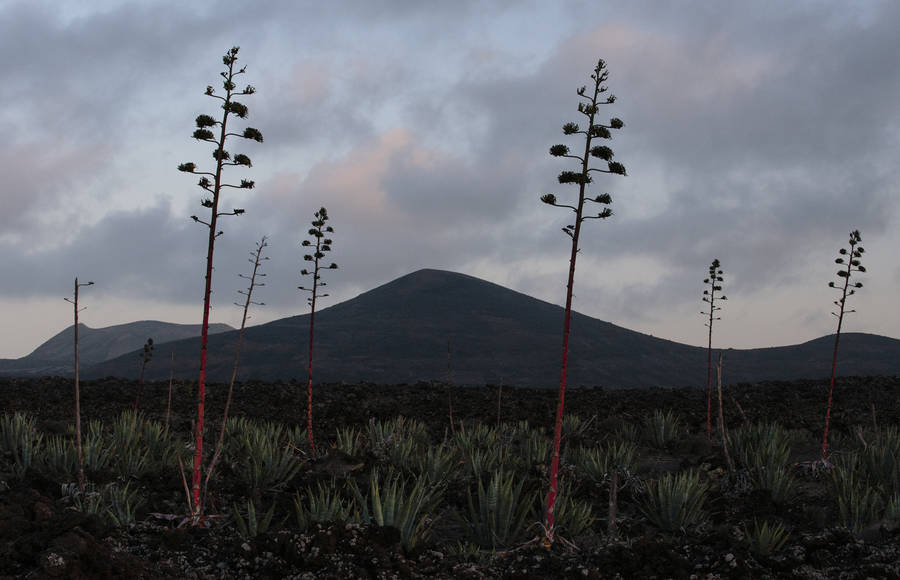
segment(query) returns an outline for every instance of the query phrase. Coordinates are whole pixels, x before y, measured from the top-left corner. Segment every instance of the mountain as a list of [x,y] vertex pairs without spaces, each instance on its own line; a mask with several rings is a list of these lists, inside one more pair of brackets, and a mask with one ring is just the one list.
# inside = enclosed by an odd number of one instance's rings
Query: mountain
[[[154,339],[154,356],[158,346],[166,342],[200,336],[201,325],[176,324],[156,321],[141,321],[95,329],[79,323],[79,366],[86,367],[142,349],[148,338]],[[74,325],[71,325],[38,347],[27,356],[17,359],[0,359],[0,375],[67,375],[73,373],[74,360],[73,355]],[[219,333],[235,330],[227,324],[211,324],[209,333]],[[132,369],[138,365],[136,353],[132,358]]]
[[[563,308],[467,275],[427,268],[410,274],[316,313],[314,382],[413,383],[422,380],[447,380],[448,373],[454,384],[498,384],[551,387],[558,385]],[[571,324],[568,385],[623,387],[706,385],[706,349],[657,338],[575,313]],[[281,380],[306,378],[309,314],[282,319],[246,329],[238,379]],[[727,383],[780,379],[817,378],[829,375],[833,338],[826,336],[797,346],[727,351],[724,372]],[[862,333],[842,334],[838,371],[844,375],[894,375],[900,373],[900,340]],[[199,361],[199,338],[171,342],[156,349],[160,364],[150,364],[147,376],[161,380],[169,377],[169,352],[175,352],[175,376],[196,380]],[[208,376],[211,381],[226,381],[230,376],[238,331],[211,336],[208,353]],[[136,352],[85,368],[84,376],[134,376]]]

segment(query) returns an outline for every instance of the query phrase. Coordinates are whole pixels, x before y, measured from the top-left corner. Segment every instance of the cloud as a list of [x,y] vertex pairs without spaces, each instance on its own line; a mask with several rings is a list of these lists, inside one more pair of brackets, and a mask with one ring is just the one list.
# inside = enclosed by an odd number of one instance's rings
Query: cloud
[[[861,229],[873,262],[863,298],[870,309],[891,310],[891,282],[900,276],[889,249],[897,245],[900,128],[898,63],[900,8],[896,4],[794,3],[772,11],[754,4],[617,2],[600,8],[588,3],[447,3],[438,8],[408,2],[298,5],[281,0],[261,5],[226,1],[215,5],[108,1],[86,5],[12,1],[0,7],[0,63],[5,73],[5,107],[0,113],[0,167],[6,184],[0,238],[4,259],[4,309],[14,311],[16,301],[57,298],[75,275],[96,279],[95,295],[116,303],[170,304],[174,314],[200,307],[206,246],[205,230],[188,220],[201,196],[195,180],[174,170],[181,161],[209,162],[209,146],[189,139],[197,114],[215,112],[218,104],[202,94],[206,84],[218,84],[223,50],[238,44],[246,81],[257,87],[246,123],[263,131],[265,143],[231,146],[252,156],[253,169],[229,172],[228,179],[253,178],[256,190],[225,193],[224,206],[246,208],[247,215],[224,221],[217,245],[214,280],[216,315],[227,319],[254,243],[265,233],[271,240],[263,309],[255,321],[306,310],[297,288],[303,255],[299,247],[317,207],[327,206],[335,229],[333,258],[341,268],[328,274],[332,301],[341,300],[420,267],[438,267],[472,273],[554,302],[562,303],[569,247],[560,230],[570,217],[538,202],[542,193],[574,194],[555,179],[569,165],[547,154],[553,143],[574,144],[559,128],[577,117],[575,88],[585,84],[599,57],[610,66],[609,88],[619,99],[601,113],[626,121],[610,144],[630,175],[598,178],[595,191],[612,193],[614,216],[584,230],[576,286],[576,307],[589,314],[670,337],[690,337],[706,267],[714,257],[722,260],[729,286],[729,315],[746,329],[723,337],[745,345],[829,332],[827,281],[834,254],[851,228]],[[896,335],[896,316],[867,314],[863,304],[854,324]]]

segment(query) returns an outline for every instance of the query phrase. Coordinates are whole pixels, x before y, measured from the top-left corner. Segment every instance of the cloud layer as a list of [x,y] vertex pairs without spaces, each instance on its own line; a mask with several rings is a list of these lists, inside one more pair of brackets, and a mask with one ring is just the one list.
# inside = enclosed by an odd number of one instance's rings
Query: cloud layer
[[722,261],[728,298],[715,338],[721,346],[753,347],[800,342],[833,331],[831,281],[835,256],[852,228],[862,230],[868,269],[848,329],[900,337],[900,316],[893,304],[900,273],[894,250],[899,244],[900,75],[897,3],[798,2],[774,11],[764,4],[691,2],[689,7],[646,2],[474,3],[357,2],[325,4],[120,2],[109,0],[60,9],[52,2],[0,3],[0,64],[5,72],[0,147],[4,210],[0,218],[0,304],[11,331],[0,337],[0,356],[21,357],[71,321],[71,307],[63,302],[75,276],[95,281],[83,319],[90,327],[148,318],[196,324],[200,318],[206,233],[187,216],[202,211],[196,180],[175,170],[179,162],[209,163],[209,146],[190,139],[194,117],[217,110],[203,89],[218,82],[223,52],[240,44],[244,78],[259,91],[244,101],[266,141],[233,145],[253,158],[253,169],[230,171],[230,180],[255,179],[255,191],[227,190],[224,206],[246,208],[246,216],[224,220],[215,263],[215,321],[239,323],[235,302],[249,252],[262,235],[270,236],[270,259],[254,323],[303,312],[306,300],[296,290],[303,258],[299,245],[318,206],[327,206],[335,231],[332,257],[341,268],[327,274],[332,301],[342,300],[421,267],[467,272],[559,304],[563,299],[569,240],[559,232],[569,216],[537,201],[541,193],[573,194],[554,181],[567,164],[548,155],[549,145],[568,142],[559,127],[575,118],[576,88],[585,84],[598,57],[606,60],[617,102],[602,111],[626,121],[611,143],[630,176],[597,179],[596,191],[612,193],[614,216],[585,230],[576,282],[576,309],[620,325],[691,344],[704,344],[702,280],[713,257]]

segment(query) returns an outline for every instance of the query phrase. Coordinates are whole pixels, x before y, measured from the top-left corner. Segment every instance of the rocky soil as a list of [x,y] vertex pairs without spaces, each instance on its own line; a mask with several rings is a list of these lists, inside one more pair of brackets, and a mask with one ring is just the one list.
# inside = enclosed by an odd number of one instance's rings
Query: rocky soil
[[[681,439],[664,450],[641,446],[636,481],[652,479],[668,471],[695,469],[711,487],[704,523],[675,533],[658,531],[636,508],[639,484],[621,494],[618,537],[606,536],[607,488],[581,492],[598,517],[590,532],[547,547],[526,540],[506,550],[473,552],[459,549],[458,533],[445,513],[426,543],[405,551],[396,528],[332,522],[301,530],[294,521],[292,496],[320,477],[315,468],[329,456],[313,458],[275,502],[276,508],[270,529],[251,538],[239,535],[230,507],[245,500],[225,469],[210,496],[211,512],[217,515],[207,526],[177,526],[181,518],[167,520],[151,514],[182,514],[187,510],[179,471],[149,474],[134,482],[145,500],[133,524],[117,527],[106,518],[75,510],[63,492],[63,482],[50,480],[33,470],[18,478],[11,475],[11,457],[0,457],[0,578],[570,578],[900,578],[900,533],[894,521],[880,521],[854,533],[839,525],[829,475],[802,468],[802,462],[817,459],[827,392],[827,381],[796,381],[727,385],[724,404],[727,426],[771,421],[810,435],[791,449],[798,491],[792,501],[778,504],[766,493],[741,488],[737,474],[729,473],[720,446],[706,443],[706,392],[688,389],[641,389],[631,390],[573,389],[567,392],[567,410],[589,422],[582,445],[630,424],[637,427],[657,409],[674,411],[687,429]],[[551,430],[557,395],[554,391],[494,386],[450,389],[436,384],[400,385],[340,384],[316,386],[314,415],[324,450],[338,427],[357,426],[402,415],[424,422],[432,439],[439,442],[449,430],[449,400],[456,425],[522,421]],[[900,425],[900,380],[895,377],[841,378],[836,389],[833,417],[835,454],[858,445],[857,430]],[[64,434],[72,421],[74,395],[71,379],[0,379],[0,414],[22,412],[37,417],[37,429],[46,434]],[[235,415],[296,425],[305,424],[305,385],[284,382],[237,384],[232,408]],[[111,378],[81,383],[83,419],[111,422],[134,403],[137,383]],[[746,524],[755,517],[783,522],[791,533],[783,548],[764,556],[751,551],[746,540]],[[195,408],[195,385],[181,382],[175,384],[171,427],[186,442]],[[141,409],[149,418],[164,420],[168,383],[144,384]],[[207,411],[212,418],[221,416],[225,385],[210,385]],[[369,469],[373,457],[353,458]],[[459,504],[465,493],[447,491]],[[541,535],[536,526],[529,536]]]

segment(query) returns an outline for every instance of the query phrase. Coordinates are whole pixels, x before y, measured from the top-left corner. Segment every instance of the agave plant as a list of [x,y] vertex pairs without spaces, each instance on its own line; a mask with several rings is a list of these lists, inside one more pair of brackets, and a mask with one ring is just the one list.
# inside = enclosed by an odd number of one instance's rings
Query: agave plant
[[660,449],[666,448],[669,444],[677,439],[681,432],[680,419],[671,411],[662,412],[661,410],[656,410],[650,417],[645,419],[643,433],[646,440],[653,446]]
[[104,470],[110,465],[113,455],[113,450],[109,444],[104,440],[102,423],[98,420],[89,421],[87,436],[84,441],[83,446],[83,466],[85,471],[96,474]]
[[339,450],[352,456],[356,455],[362,451],[362,440],[360,430],[354,427],[347,427],[345,428],[338,428],[336,431],[335,447]]
[[16,413],[12,415],[3,415],[0,419],[0,453],[9,453],[13,460],[13,475],[18,478],[23,477],[25,473],[36,461],[40,454],[43,439],[43,435],[37,432],[34,418],[20,413]]
[[265,514],[259,515],[253,501],[248,500],[246,506],[246,515],[242,514],[239,507],[236,503],[233,508],[233,514],[238,532],[243,538],[250,539],[254,538],[261,534],[265,533],[270,529],[276,505],[274,501]]
[[678,531],[699,523],[705,518],[703,507],[708,494],[708,488],[706,483],[701,484],[698,473],[683,472],[676,475],[666,474],[660,479],[648,482],[645,497],[637,503],[640,510],[652,524],[665,531],[671,532]]
[[77,475],[78,465],[75,444],[72,440],[66,437],[55,435],[46,439],[41,453],[35,466],[37,470],[52,480],[70,482]]
[[525,488],[525,480],[513,472],[507,472],[502,469],[495,471],[486,486],[480,477],[477,481],[476,492],[474,496],[471,489],[467,491],[468,503],[468,512],[466,520],[470,540],[480,546],[487,548],[499,548],[509,546],[523,538],[529,521],[535,517],[536,493]]
[[856,461],[852,460],[846,465],[837,466],[832,473],[832,481],[837,499],[838,511],[841,524],[857,533],[871,523],[881,518],[885,505],[881,493],[866,480],[855,466]]
[[114,525],[121,526],[132,524],[135,522],[135,511],[144,503],[144,499],[138,488],[131,488],[130,483],[127,483],[123,486],[112,484],[104,488],[103,497],[106,507],[105,512],[107,517]]
[[570,537],[582,536],[590,531],[596,519],[593,514],[593,509],[590,503],[576,501],[571,486],[561,479],[560,483],[555,516],[555,524],[560,533]]
[[295,512],[299,528],[304,531],[309,530],[313,522],[343,522],[348,520],[353,510],[354,505],[352,501],[345,498],[337,486],[336,480],[332,479],[328,482],[319,482],[314,490],[311,486],[307,487],[303,496],[299,491],[295,493],[294,502]]
[[773,500],[778,503],[786,503],[793,495],[794,479],[789,460],[790,450],[790,440],[787,432],[777,424],[764,423],[743,427],[734,431],[729,437],[730,445],[737,451],[737,458],[741,466],[746,468],[755,488],[769,491]]
[[595,483],[603,483],[614,470],[626,474],[634,471],[636,462],[636,445],[626,441],[616,441],[612,440],[604,442],[600,447],[582,448],[576,454],[576,463],[589,479]]
[[350,488],[355,498],[357,511],[354,517],[361,523],[374,522],[381,526],[394,526],[400,531],[401,545],[406,549],[411,549],[426,539],[430,533],[435,517],[434,511],[443,496],[443,487],[434,485],[423,476],[411,481],[393,470],[388,470],[383,476],[377,469],[370,472],[368,496],[364,494],[354,482],[350,482]]
[[430,446],[426,449],[424,453],[416,457],[413,467],[413,471],[417,474],[428,479],[434,485],[438,485],[450,481],[457,473],[456,468],[459,464],[458,456],[454,448],[449,445],[443,443],[438,445]]
[[257,423],[250,421],[234,422],[239,426],[233,439],[240,447],[240,454],[243,459],[241,468],[235,471],[238,479],[249,488],[255,497],[265,491],[277,491],[283,489],[293,479],[300,467],[300,463],[292,448],[284,443],[285,435],[283,426],[269,422]]
[[790,533],[782,522],[771,524],[767,521],[759,522],[755,517],[751,526],[745,528],[745,535],[750,551],[758,555],[768,556],[782,548],[789,538]]

